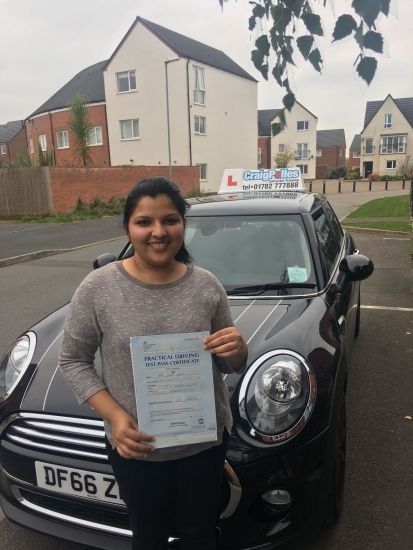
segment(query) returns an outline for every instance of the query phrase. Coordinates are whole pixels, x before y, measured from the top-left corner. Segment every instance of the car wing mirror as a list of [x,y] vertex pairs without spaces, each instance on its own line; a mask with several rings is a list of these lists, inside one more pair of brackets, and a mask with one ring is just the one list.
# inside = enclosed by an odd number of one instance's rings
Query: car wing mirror
[[340,274],[345,276],[348,280],[355,281],[361,281],[366,279],[371,276],[374,270],[374,265],[372,261],[367,257],[363,255],[357,253],[349,255],[342,259],[339,266],[339,270]]
[[94,260],[93,264],[93,268],[96,269],[100,268],[114,261],[116,261],[116,256],[110,253],[106,253],[101,255],[100,255]]

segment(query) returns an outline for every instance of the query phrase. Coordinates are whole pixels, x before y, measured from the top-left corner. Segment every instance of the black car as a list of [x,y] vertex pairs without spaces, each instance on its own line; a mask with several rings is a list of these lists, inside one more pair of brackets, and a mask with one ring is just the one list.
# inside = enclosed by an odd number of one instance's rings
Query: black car
[[[249,345],[249,368],[243,376],[226,375],[234,420],[222,485],[219,526],[222,549],[278,548],[325,523],[337,522],[342,512],[346,449],[346,393],[352,347],[360,327],[360,282],[373,272],[372,262],[356,250],[352,237],[342,229],[325,196],[303,192],[220,194],[191,200],[186,237],[195,264],[214,273],[226,289],[236,325]],[[127,515],[106,456],[102,418],[87,404],[79,406],[56,365],[68,304],[47,317],[17,339],[0,364],[0,504],[10,521],[37,531],[99,548],[116,549],[130,548],[131,535]],[[107,253],[95,260],[95,268],[117,259]],[[128,243],[117,258],[129,257],[133,251]],[[170,538],[171,548],[180,546],[178,539]],[[101,369],[100,356],[96,356],[96,369]]]

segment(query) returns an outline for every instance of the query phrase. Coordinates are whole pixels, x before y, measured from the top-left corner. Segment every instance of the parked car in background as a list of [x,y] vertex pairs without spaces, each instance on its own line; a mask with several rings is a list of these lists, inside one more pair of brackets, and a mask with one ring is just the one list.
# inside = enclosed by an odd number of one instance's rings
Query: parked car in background
[[[195,264],[212,272],[222,283],[229,297],[234,321],[249,346],[249,368],[243,376],[226,375],[234,420],[222,484],[219,527],[222,549],[281,548],[285,543],[339,519],[343,508],[346,449],[346,397],[352,348],[360,327],[360,281],[372,275],[373,263],[359,253],[351,236],[343,230],[325,196],[307,193],[295,176],[273,175],[274,182],[284,180],[285,186],[272,183],[267,171],[250,171],[251,178],[242,173],[245,188],[225,189],[216,196],[192,199],[185,239]],[[57,366],[64,322],[68,311],[68,304],[47,317],[19,337],[0,363],[0,503],[7,517],[24,527],[98,548],[122,550],[130,547],[131,535],[128,518],[105,452],[103,421],[88,404],[79,405]],[[108,254],[95,260],[95,268],[130,256],[134,252],[128,242],[117,258]],[[96,356],[96,370],[102,370],[99,352]],[[180,542],[171,533],[171,549]],[[235,176],[228,175],[228,185],[233,185]]]

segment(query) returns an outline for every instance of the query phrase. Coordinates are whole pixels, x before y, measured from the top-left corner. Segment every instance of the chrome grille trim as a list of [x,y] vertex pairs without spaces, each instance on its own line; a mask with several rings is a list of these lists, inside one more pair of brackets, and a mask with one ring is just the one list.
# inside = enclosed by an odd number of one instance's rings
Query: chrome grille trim
[[227,461],[225,461],[224,470],[224,475],[229,485],[230,489],[230,499],[225,510],[221,514],[220,518],[224,519],[228,518],[233,515],[233,514],[237,508],[242,496],[242,488],[239,480],[234,471]]
[[42,428],[55,431],[66,432],[71,434],[84,435],[102,438],[103,439],[105,435],[104,430],[95,430],[91,429],[65,425],[58,425],[46,422],[25,420],[25,423],[31,426]]
[[19,426],[13,426],[13,424],[10,428],[20,433],[33,437],[68,443],[75,445],[87,446],[105,449],[105,444],[102,442],[97,442],[90,440],[85,440],[74,438],[55,435]]
[[80,526],[105,532],[123,536],[132,537],[132,532],[129,530],[123,529],[76,518],[54,511],[49,510],[32,503],[25,499],[21,494],[17,486],[12,486],[11,488],[15,497],[20,503],[22,505],[34,511],[51,517],[56,520],[60,520]]
[[61,416],[40,413],[32,413],[20,412],[9,416],[0,424],[0,436],[10,423],[18,420],[22,420],[26,421],[31,420],[36,420],[71,424],[94,427],[98,427],[104,430],[104,425],[103,420],[95,420],[84,418]]
[[[61,520],[78,526],[116,535],[120,535],[132,538],[132,531],[93,522],[87,520],[83,520],[66,515],[53,511],[47,509],[34,504],[25,499],[21,494],[17,486],[12,486],[11,488],[14,495],[21,505],[57,520]],[[168,543],[179,539],[169,538]]]
[[104,460],[108,460],[107,454],[102,454],[89,452],[66,448],[34,442],[30,440],[23,438],[19,436],[15,436],[11,434],[7,434],[8,438],[22,445],[56,452],[65,453],[73,455],[99,459]]

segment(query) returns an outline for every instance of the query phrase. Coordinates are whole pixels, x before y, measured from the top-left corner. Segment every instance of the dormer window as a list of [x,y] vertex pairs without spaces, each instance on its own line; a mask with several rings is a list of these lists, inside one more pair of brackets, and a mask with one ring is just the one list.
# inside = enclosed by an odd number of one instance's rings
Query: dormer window
[[392,126],[392,115],[390,114],[385,114],[384,117],[384,128],[391,128]]

